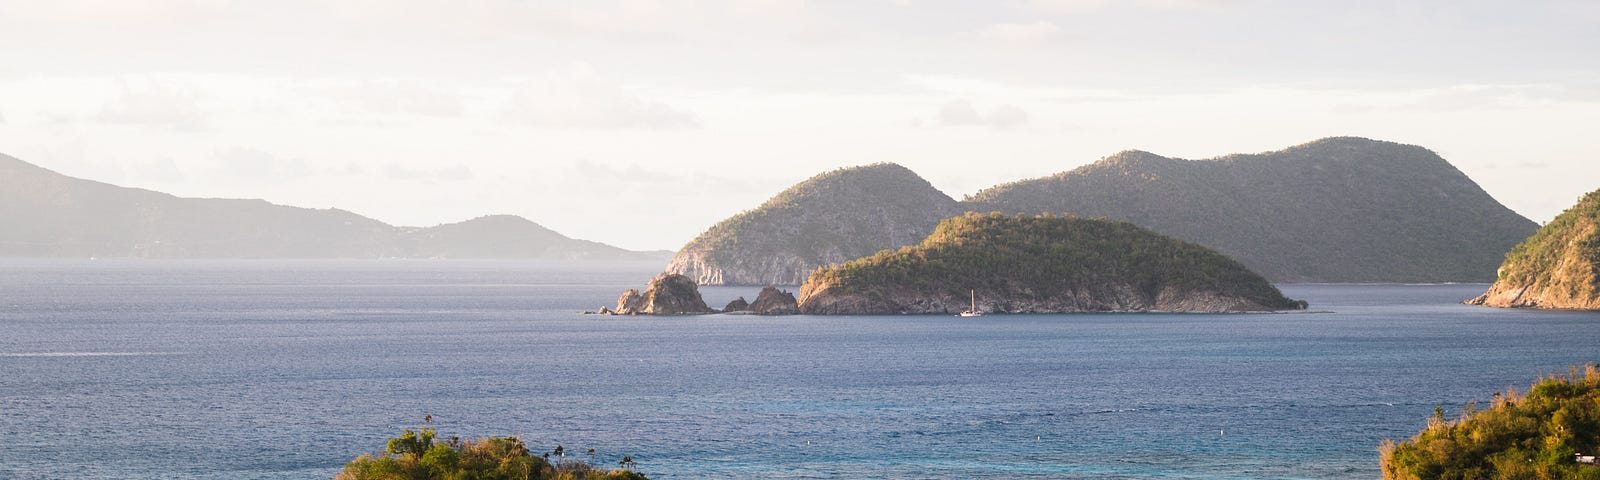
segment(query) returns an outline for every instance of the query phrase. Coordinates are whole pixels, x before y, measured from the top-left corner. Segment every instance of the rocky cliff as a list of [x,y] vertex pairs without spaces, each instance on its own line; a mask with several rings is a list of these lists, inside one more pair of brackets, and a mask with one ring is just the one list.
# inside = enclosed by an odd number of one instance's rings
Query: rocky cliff
[[1472,304],[1498,307],[1600,310],[1600,190],[1584,196],[1577,204],[1558,216],[1508,253],[1498,272],[1498,278],[1486,293],[1466,302]]
[[1169,238],[1123,222],[1050,216],[1014,216],[969,214],[943,221],[924,242],[816,271],[802,287],[798,306],[804,314],[952,314],[968,309],[970,293],[977,295],[979,311],[1007,313],[1112,312],[1223,312],[1266,311],[1305,308],[1305,303],[1286,299],[1275,287],[1234,260],[1209,249]]
[[967,210],[1013,213],[1065,212],[1085,217],[1105,217],[1129,222],[1154,231],[1216,249],[1273,280],[1283,282],[1458,282],[1491,280],[1504,252],[1536,230],[1537,225],[1500,204],[1444,159],[1422,147],[1350,137],[1324,139],[1274,152],[1226,156],[1209,160],[1181,160],[1140,151],[1126,151],[1073,170],[1046,177],[995,186],[966,199]]
[[667,272],[686,275],[705,285],[798,285],[817,267],[848,261],[882,250],[917,243],[941,220],[961,212],[955,201],[909,170],[896,164],[884,163],[826,172],[793,186],[756,208],[718,223],[683,247],[668,265]]

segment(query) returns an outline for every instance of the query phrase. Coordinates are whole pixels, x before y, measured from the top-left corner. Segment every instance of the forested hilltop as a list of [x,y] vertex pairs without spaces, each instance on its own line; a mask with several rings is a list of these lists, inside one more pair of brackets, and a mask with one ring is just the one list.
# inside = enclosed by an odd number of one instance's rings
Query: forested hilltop
[[1500,307],[1600,310],[1600,189],[1586,195],[1575,205],[1558,216],[1508,253],[1499,271],[1498,278],[1487,293],[1467,302],[1473,304]]
[[1328,138],[1274,152],[1225,156],[1210,160],[1181,160],[1141,151],[1125,151],[1086,166],[1047,177],[996,186],[977,193],[965,202],[969,210],[1015,213],[1068,212],[1082,216],[1115,218],[1219,250],[1277,282],[1446,282],[1491,281],[1503,253],[1535,231],[1538,225],[1503,206],[1447,161],[1423,147],[1351,137]]
[[975,293],[980,311],[1026,313],[1136,311],[1228,312],[1306,308],[1304,303],[1287,299],[1273,285],[1230,258],[1203,247],[1165,237],[1127,223],[1050,215],[1034,216],[971,213],[942,221],[931,235],[917,245],[886,251],[814,272],[801,288],[800,306],[803,313],[822,314],[957,313],[969,307],[969,295]]
[[961,213],[955,201],[907,168],[890,162],[824,172],[789,188],[759,206],[718,223],[680,249],[667,268],[667,273],[681,274],[706,285],[798,285],[818,266],[847,261],[882,250],[913,244],[923,239],[940,220]]

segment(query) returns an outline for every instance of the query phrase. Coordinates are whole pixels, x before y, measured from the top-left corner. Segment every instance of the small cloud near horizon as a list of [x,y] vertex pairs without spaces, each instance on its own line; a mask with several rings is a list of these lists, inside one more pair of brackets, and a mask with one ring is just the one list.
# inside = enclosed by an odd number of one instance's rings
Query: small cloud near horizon
[[205,95],[193,88],[171,86],[155,81],[132,81],[120,77],[117,82],[118,90],[114,97],[103,104],[95,119],[107,123],[150,126],[186,131],[204,131],[210,126],[198,101]]
[[538,127],[604,130],[667,130],[698,129],[700,125],[695,115],[658,101],[649,100],[627,90],[619,83],[603,78],[589,65],[580,64],[565,70],[548,72],[541,78],[527,80],[516,86],[505,112],[508,118],[519,123]]
[[[1004,104],[993,107],[985,114],[981,114],[971,101],[964,99],[956,99],[945,103],[940,109],[937,117],[939,126],[946,127],[972,126],[983,125],[999,129],[1008,129],[1022,126],[1029,122],[1030,116],[1027,111],[1014,105]],[[920,120],[913,123],[920,124]]]

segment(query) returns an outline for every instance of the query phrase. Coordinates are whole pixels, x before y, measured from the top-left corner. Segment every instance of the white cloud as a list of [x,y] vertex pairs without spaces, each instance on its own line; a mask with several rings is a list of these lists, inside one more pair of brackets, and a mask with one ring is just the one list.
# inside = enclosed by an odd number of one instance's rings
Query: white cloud
[[214,163],[210,166],[216,173],[228,180],[252,183],[279,183],[298,179],[312,175],[313,171],[306,162],[298,158],[282,158],[258,149],[247,147],[232,147],[215,152],[211,158]]
[[969,100],[963,99],[956,99],[945,103],[938,112],[938,125],[946,127],[961,126],[984,125],[1000,129],[1007,129],[1021,126],[1029,123],[1030,115],[1025,110],[1014,105],[1006,104],[998,105],[989,109],[987,115],[981,115]]
[[1028,123],[1030,116],[1027,112],[1019,107],[1007,104],[992,108],[986,117],[986,123],[994,127],[1005,129],[1022,126]]
[[969,100],[957,99],[945,103],[939,110],[938,118],[940,126],[955,126],[980,124],[984,121]]
[[164,156],[144,161],[137,161],[130,164],[127,178],[137,181],[161,184],[176,184],[184,181],[188,178],[171,157]]
[[1094,12],[1117,7],[1133,7],[1150,10],[1162,11],[1215,9],[1236,3],[1236,0],[1029,0],[1029,5],[1038,10],[1052,13],[1069,14],[1077,14]]
[[549,72],[542,78],[522,82],[515,89],[506,112],[509,118],[518,122],[539,127],[606,130],[615,129],[632,129],[665,130],[698,128],[699,124],[694,115],[657,101],[648,100],[627,90],[621,84],[602,78],[588,65],[580,64],[566,70]]
[[445,88],[438,88],[418,81],[391,79],[346,82],[317,89],[318,93],[331,99],[346,111],[384,115],[414,115],[440,117],[461,116],[465,111],[463,95]]
[[1038,21],[1030,23],[998,23],[984,27],[968,34],[971,38],[985,43],[1008,47],[1023,48],[1040,47],[1056,43],[1066,38],[1066,31],[1052,22],[1044,21]]
[[[464,164],[458,163],[447,167],[430,169],[409,167],[396,162],[386,162],[382,167],[382,173],[386,178],[400,180],[449,181],[461,181],[474,179],[475,175],[469,167]],[[340,172],[347,172],[354,168],[360,169],[347,164]]]
[[96,119],[108,123],[141,125],[194,131],[208,129],[209,123],[198,101],[204,96],[197,89],[170,85],[152,80],[139,80],[119,79],[117,93],[101,107]]

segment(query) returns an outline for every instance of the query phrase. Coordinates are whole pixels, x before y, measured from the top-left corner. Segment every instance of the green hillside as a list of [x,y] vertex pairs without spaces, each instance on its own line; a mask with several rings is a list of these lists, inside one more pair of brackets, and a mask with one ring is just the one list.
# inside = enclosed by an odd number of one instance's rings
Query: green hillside
[[1417,146],[1339,136],[1262,154],[1231,155],[1209,160],[1180,160],[1139,151],[1126,151],[1073,170],[1046,177],[1001,185],[978,192],[965,201],[969,210],[1015,213],[1065,212],[1082,216],[1118,219],[1222,251],[1276,282],[1402,282],[1491,281],[1503,253],[1535,230],[1538,226],[1503,206],[1437,154]]
[[1165,237],[1125,222],[1046,215],[1032,216],[970,213],[943,221],[921,244],[889,250],[814,272],[802,288],[801,308],[808,313],[851,313],[831,310],[835,304],[866,313],[952,313],[967,307],[972,290],[988,310],[1011,312],[1097,311],[1223,311],[1303,308],[1305,304],[1286,299],[1275,287],[1234,260],[1207,248]]
[[1575,205],[1558,216],[1508,253],[1499,271],[1498,278],[1487,293],[1468,302],[1487,306],[1569,309],[1600,309],[1600,189],[1586,195]]

